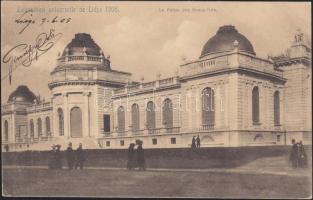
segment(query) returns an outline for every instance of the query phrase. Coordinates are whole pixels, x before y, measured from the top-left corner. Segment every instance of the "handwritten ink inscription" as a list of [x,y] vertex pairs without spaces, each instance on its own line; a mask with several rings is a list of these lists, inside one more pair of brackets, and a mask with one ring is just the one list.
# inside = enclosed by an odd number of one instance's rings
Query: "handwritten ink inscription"
[[52,18],[48,18],[46,17],[39,19],[40,20],[34,18],[32,10],[28,10],[26,11],[16,19],[13,21],[17,24],[22,26],[21,31],[20,29],[19,34],[23,33],[28,26],[37,24],[42,25],[48,23],[54,24],[57,23],[65,23],[63,24],[69,23],[72,19],[69,17],[64,17],[56,16]]
[[22,43],[15,46],[5,53],[2,62],[5,63],[13,62],[14,65],[18,65],[21,64],[25,67],[29,67],[32,63],[34,60],[38,60],[38,58],[49,51],[62,36],[63,34],[59,32],[58,34],[55,30],[56,29],[49,29],[51,30],[47,33],[43,32],[36,36],[34,44],[32,44]]

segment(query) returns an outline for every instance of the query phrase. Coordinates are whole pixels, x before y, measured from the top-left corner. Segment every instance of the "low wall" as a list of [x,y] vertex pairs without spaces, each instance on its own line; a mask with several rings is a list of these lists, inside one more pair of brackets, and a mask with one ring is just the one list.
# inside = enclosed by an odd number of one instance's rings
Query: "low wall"
[[[265,146],[261,147],[239,147],[217,148],[201,148],[194,151],[185,148],[177,149],[149,149],[145,150],[146,167],[157,168],[227,168],[236,167],[247,163],[259,158],[263,157],[288,156],[290,152],[290,146]],[[94,150],[85,150],[86,159],[85,166],[121,167],[125,167],[127,160],[127,149],[118,150],[102,149]],[[47,151],[26,151],[24,152],[2,152],[2,165],[47,165],[51,153]],[[308,155],[311,159],[312,146],[306,146],[305,148]],[[65,158],[65,152],[62,150],[63,162],[63,166],[67,165]]]

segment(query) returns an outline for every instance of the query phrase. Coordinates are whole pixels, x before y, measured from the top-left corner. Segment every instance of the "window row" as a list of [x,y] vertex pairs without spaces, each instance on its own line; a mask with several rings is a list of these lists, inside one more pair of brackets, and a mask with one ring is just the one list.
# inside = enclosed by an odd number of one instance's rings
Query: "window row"
[[[214,126],[215,122],[215,99],[214,90],[208,87],[202,90],[202,110],[201,108],[202,116],[202,127],[206,128]],[[171,100],[168,98],[164,100],[162,108],[162,122],[165,128],[173,128],[173,105]],[[252,89],[252,122],[256,125],[260,123],[260,110],[259,89],[257,86]],[[156,120],[155,105],[153,101],[149,101],[146,106],[146,123],[144,128],[149,129],[156,129]],[[136,131],[141,129],[140,124],[140,112],[138,104],[134,103],[131,108],[131,127],[132,131]],[[280,125],[280,98],[279,91],[275,91],[273,99],[274,99],[273,105],[274,105],[273,112],[274,110],[274,125]],[[125,132],[125,110],[123,106],[119,106],[117,110],[117,132]]]
[[[50,118],[47,116],[45,119],[45,125],[46,135],[50,135],[51,133]],[[37,120],[37,129],[38,137],[42,136],[43,135],[42,124],[42,120],[43,119],[39,118]],[[32,118],[29,123],[30,131],[30,137],[33,138],[34,138],[35,135],[34,134],[35,130],[34,121]]]
[[[162,122],[165,128],[172,128],[173,126],[173,105],[171,100],[169,99],[165,99],[163,103],[162,111],[163,117],[163,122]],[[155,129],[156,127],[156,120],[155,105],[153,101],[149,101],[147,104],[146,111],[146,121],[145,128],[148,129]],[[131,110],[131,123],[132,131],[136,131],[140,130],[140,112],[139,105],[135,103],[135,104],[132,105]],[[125,110],[123,106],[120,106],[117,110],[117,123],[118,121],[117,130],[119,132],[121,132],[125,131]]]

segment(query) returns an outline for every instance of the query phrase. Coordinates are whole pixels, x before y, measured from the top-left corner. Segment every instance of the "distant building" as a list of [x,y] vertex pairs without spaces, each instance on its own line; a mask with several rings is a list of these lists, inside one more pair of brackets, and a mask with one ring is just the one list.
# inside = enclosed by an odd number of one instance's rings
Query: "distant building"
[[298,31],[290,48],[282,55],[265,59],[257,57],[253,47],[249,40],[232,26],[221,26],[216,34],[204,44],[200,57],[193,61],[182,64],[178,73],[174,77],[163,79],[159,77],[154,82],[132,82],[130,73],[113,70],[109,59],[92,39],[89,34],[81,33],[75,34],[75,38],[68,44],[58,59],[58,64],[51,73],[52,81],[49,85],[52,97],[49,101],[41,101],[25,86],[20,86],[10,95],[6,104],[2,106],[2,150],[17,151],[28,149],[39,150],[49,150],[52,143],[58,143],[65,147],[70,140],[75,147],[81,141],[85,148],[99,148],[110,149],[127,148],[129,143],[143,140],[145,148],[190,148],[192,136],[201,136],[201,147],[228,147],[290,144],[292,139],[301,140],[306,144],[310,144],[312,136],[311,111],[312,107],[311,94],[311,46],[302,33]]

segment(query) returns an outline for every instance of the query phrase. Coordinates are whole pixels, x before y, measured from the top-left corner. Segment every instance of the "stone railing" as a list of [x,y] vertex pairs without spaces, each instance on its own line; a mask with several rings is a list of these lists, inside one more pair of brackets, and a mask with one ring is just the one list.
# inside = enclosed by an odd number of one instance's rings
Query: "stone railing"
[[81,63],[85,61],[89,63],[92,62],[98,63],[102,63],[104,61],[104,57],[102,56],[96,56],[84,55],[81,55],[77,56],[64,56],[58,59],[58,62],[61,63],[65,63],[65,62],[69,63],[73,62],[73,63],[77,62]]
[[131,93],[148,90],[159,88],[161,87],[174,85],[178,83],[177,78],[179,77],[169,77],[171,78],[162,79],[150,82],[135,84],[137,85],[131,85],[121,88],[120,88],[114,90],[114,95],[119,95],[124,94]]
[[214,128],[214,124],[205,124],[201,125],[199,129],[200,131],[205,130],[213,130]]
[[30,107],[27,108],[27,112],[34,112],[39,111],[52,109],[52,102],[43,102],[39,104],[35,104]]
[[139,87],[142,85],[138,84],[136,85],[134,85],[127,88],[129,92],[130,91],[135,91],[141,88]]
[[180,76],[182,77],[186,76],[190,76],[203,73],[208,72],[229,68],[229,63],[230,63],[229,59],[229,55],[226,55],[222,57],[213,58],[205,60],[201,60],[188,63],[181,65],[180,72]]
[[131,131],[133,135],[143,135],[145,130],[143,129],[141,130],[133,130]]
[[172,76],[171,78],[163,79],[159,81],[159,84],[160,86],[172,84],[174,83],[174,79]]
[[25,111],[27,107],[32,106],[30,105],[34,105],[30,103],[19,103],[21,102],[16,103],[12,102],[14,103],[11,103],[4,105],[1,106],[1,113],[5,113],[11,111]]
[[143,83],[142,82],[142,87],[145,88],[151,88],[155,87],[156,83],[156,81],[151,82]]
[[7,111],[12,111],[14,108],[15,107],[11,104],[7,104],[9,105],[4,105],[0,107],[2,108],[1,111],[2,113],[9,112]]
[[266,73],[273,74],[277,76],[282,76],[282,72],[274,69],[274,65],[269,61],[249,56],[243,55],[238,55],[238,60],[240,67],[244,67],[259,71]]
[[188,63],[181,65],[180,73],[180,77],[186,77],[204,73],[239,68],[248,68],[258,71],[266,73],[273,74],[277,76],[282,76],[282,72],[274,69],[274,65],[271,61],[243,53],[235,52],[231,52],[231,53],[213,58],[205,60],[200,60]]

